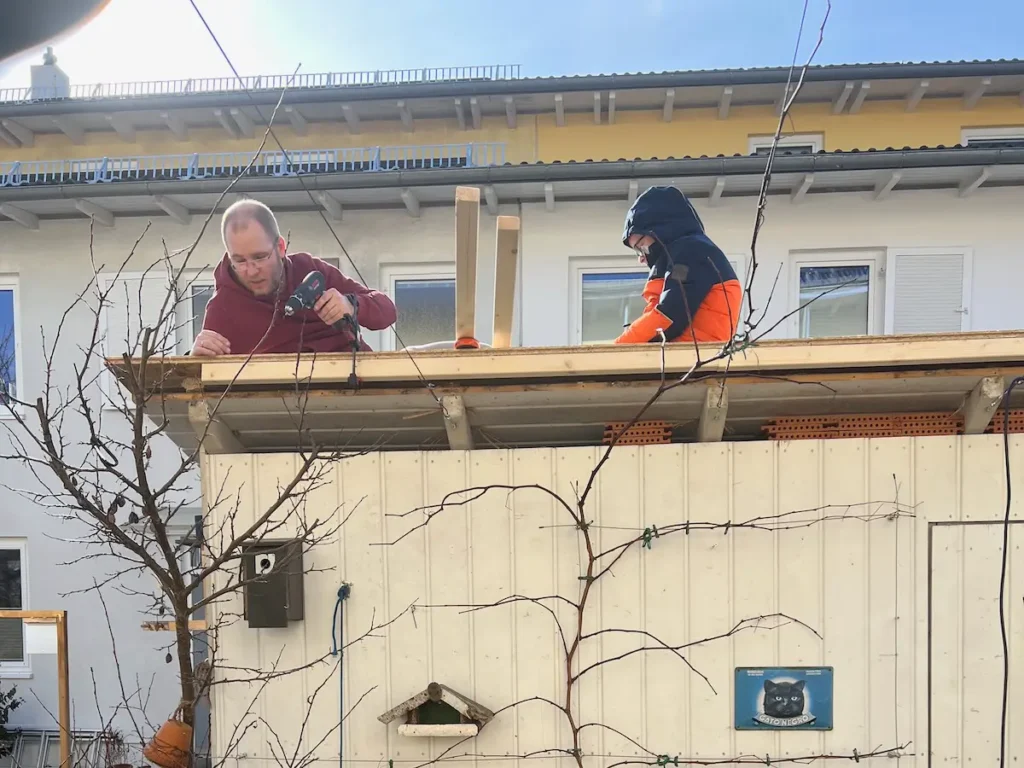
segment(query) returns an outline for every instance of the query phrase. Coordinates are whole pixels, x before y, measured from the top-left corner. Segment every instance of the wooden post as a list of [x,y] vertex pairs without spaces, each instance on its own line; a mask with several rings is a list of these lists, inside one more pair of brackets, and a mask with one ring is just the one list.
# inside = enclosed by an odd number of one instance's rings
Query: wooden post
[[60,727],[60,768],[71,768],[71,725],[70,706],[68,642],[67,611],[60,611],[56,621],[57,643],[58,689],[58,703]]
[[58,723],[60,735],[60,768],[70,768],[71,756],[71,729],[68,650],[67,611],[17,610],[0,609],[0,618],[21,619],[27,624],[55,624],[56,633],[58,686]]
[[455,236],[456,264],[456,312],[455,345],[456,349],[479,349],[479,343],[476,338],[475,323],[475,299],[479,227],[480,189],[473,187],[461,187],[456,187]]
[[492,331],[492,347],[497,348],[507,348],[511,346],[517,267],[517,262],[520,228],[520,219],[516,216],[497,216],[497,227],[494,293],[494,317]]

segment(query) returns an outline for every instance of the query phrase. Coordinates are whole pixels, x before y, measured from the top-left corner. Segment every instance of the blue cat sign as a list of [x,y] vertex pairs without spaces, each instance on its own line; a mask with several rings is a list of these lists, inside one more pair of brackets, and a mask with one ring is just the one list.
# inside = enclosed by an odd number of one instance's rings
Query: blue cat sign
[[738,667],[735,671],[735,730],[831,730],[833,726],[833,667]]

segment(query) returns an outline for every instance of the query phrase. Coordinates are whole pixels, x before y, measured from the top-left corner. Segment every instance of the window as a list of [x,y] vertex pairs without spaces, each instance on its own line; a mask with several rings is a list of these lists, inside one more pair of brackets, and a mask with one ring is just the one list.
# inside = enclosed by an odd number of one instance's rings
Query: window
[[405,264],[383,268],[381,284],[397,306],[397,321],[394,327],[401,339],[399,343],[394,330],[389,329],[382,334],[381,350],[392,350],[434,342],[454,340],[456,283],[453,265],[411,265]]
[[[823,150],[823,134],[795,134],[780,136],[776,151],[777,155],[783,152],[793,154],[813,154]],[[749,154],[753,155],[764,156],[768,155],[774,140],[774,135],[766,136],[751,136],[749,140]]]
[[876,276],[880,257],[872,252],[867,254],[827,254],[802,256],[794,262],[796,290],[795,318],[797,323],[797,337],[812,338],[869,335],[877,332],[879,326]]
[[599,344],[610,343],[622,333],[624,327],[640,316],[644,307],[642,292],[649,272],[633,257],[579,259],[570,261],[570,284],[572,288],[570,303],[570,341],[575,344]]
[[[18,342],[17,318],[18,314],[17,287],[16,282],[10,279],[0,278],[0,403],[5,403],[7,397],[19,397],[17,376],[20,370],[19,359],[21,346]],[[0,416],[9,415],[6,405],[0,405]]]
[[1009,127],[981,128],[966,128],[961,131],[961,144],[965,146],[987,148],[1024,148],[1024,126],[1011,126]]
[[[20,539],[0,539],[0,609],[15,610],[27,610],[27,570],[25,566],[25,542]],[[27,677],[30,672],[29,660],[25,650],[24,622],[20,619],[0,618],[0,677]]]

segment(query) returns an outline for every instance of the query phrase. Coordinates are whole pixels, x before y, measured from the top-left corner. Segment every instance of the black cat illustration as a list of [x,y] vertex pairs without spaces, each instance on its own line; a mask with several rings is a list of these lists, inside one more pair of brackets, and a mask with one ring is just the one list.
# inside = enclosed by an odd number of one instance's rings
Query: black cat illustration
[[800,680],[794,683],[784,682],[775,682],[765,679],[764,684],[764,714],[770,717],[785,719],[797,717],[803,714],[805,705],[805,698],[804,694],[805,680]]

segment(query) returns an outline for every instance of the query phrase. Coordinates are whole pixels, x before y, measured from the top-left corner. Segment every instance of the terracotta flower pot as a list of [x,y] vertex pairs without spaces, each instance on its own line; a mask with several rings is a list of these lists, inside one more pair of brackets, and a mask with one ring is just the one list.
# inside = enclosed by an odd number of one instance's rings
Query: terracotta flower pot
[[143,750],[144,757],[152,763],[163,768],[188,768],[192,734],[192,727],[183,722],[172,718],[165,722],[151,741]]

